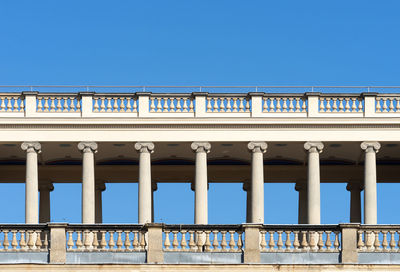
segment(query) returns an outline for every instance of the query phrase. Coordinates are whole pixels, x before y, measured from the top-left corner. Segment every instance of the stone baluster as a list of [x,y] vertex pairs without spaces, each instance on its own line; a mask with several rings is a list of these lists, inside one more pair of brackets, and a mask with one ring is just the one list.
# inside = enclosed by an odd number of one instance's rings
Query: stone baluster
[[252,163],[251,196],[251,206],[252,210],[251,215],[251,223],[264,223],[264,172],[263,153],[265,153],[267,149],[267,143],[263,142],[248,142],[248,148],[252,155]]
[[347,190],[350,191],[350,222],[353,223],[361,223],[361,196],[360,194],[363,188],[362,187],[359,183],[349,183],[346,187]]
[[377,224],[377,203],[376,172],[376,154],[379,150],[381,146],[379,142],[361,142],[361,147],[365,152],[364,177],[364,224]]
[[295,188],[296,191],[299,192],[298,205],[298,224],[306,224],[307,222],[307,210],[308,212],[307,205],[307,201],[308,203],[307,196],[307,189],[306,182],[298,182],[300,183],[296,183]]
[[305,142],[304,147],[308,152],[308,169],[307,192],[307,197],[308,201],[307,208],[307,224],[320,224],[320,166],[319,155],[322,151],[324,146],[322,142]]
[[82,152],[83,156],[82,169],[82,224],[91,224],[95,223],[95,171],[94,166],[95,162],[94,159],[94,155],[97,151],[98,144],[94,142],[80,142],[78,145],[78,149]]
[[95,223],[99,224],[103,223],[102,217],[102,192],[106,190],[106,186],[104,182],[100,181],[97,181],[95,187]]
[[22,150],[26,151],[26,183],[25,190],[26,188],[25,201],[25,224],[37,224],[39,220],[38,211],[39,209],[38,204],[38,155],[41,151],[41,144],[37,142],[25,142],[21,144]]
[[192,150],[196,153],[195,172],[195,224],[208,224],[208,208],[207,191],[208,187],[207,166],[207,153],[209,153],[211,148],[211,144],[207,142],[193,142],[191,145]]
[[39,185],[40,198],[39,209],[39,223],[46,223],[50,222],[50,192],[54,190],[54,185],[50,182],[44,182]]
[[138,142],[135,144],[135,148],[139,153],[139,175],[138,204],[139,211],[138,214],[138,220],[139,224],[150,223],[152,220],[152,194],[151,171],[151,155],[154,151],[154,144],[150,142]]

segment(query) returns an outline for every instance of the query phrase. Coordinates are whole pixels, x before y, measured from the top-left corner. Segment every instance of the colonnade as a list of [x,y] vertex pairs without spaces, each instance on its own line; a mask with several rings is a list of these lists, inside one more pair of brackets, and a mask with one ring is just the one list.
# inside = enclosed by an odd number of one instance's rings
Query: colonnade
[[[26,209],[25,220],[27,224],[33,224],[50,221],[50,192],[54,189],[50,183],[38,186],[38,155],[41,151],[41,145],[37,142],[23,142],[21,147],[26,153]],[[324,147],[323,142],[306,142],[303,147],[308,154],[308,171],[306,182],[297,184],[295,188],[299,193],[299,224],[320,224],[320,161],[319,157]],[[95,185],[95,164],[94,155],[97,151],[98,145],[94,142],[80,142],[77,147],[82,153],[82,223],[86,224],[101,223],[102,219],[101,193],[105,188],[104,183]],[[264,223],[264,164],[263,155],[267,150],[267,142],[249,142],[247,146],[251,156],[251,182],[244,184],[244,188],[247,192],[247,210],[246,221],[250,223]],[[138,223],[142,224],[154,221],[153,206],[153,193],[156,188],[151,177],[151,156],[156,146],[150,142],[137,142],[134,146],[139,154]],[[207,192],[208,188],[207,167],[207,154],[211,149],[211,144],[207,142],[193,142],[190,147],[195,153],[195,180],[194,184],[195,198],[195,224],[208,224],[208,205]],[[376,156],[381,146],[378,142],[362,142],[361,147],[365,152],[364,189],[364,224],[377,224]],[[361,207],[360,194],[362,187],[349,184],[347,188],[351,193],[351,222],[361,222]],[[38,214],[39,209],[38,190],[40,191],[40,220]]]

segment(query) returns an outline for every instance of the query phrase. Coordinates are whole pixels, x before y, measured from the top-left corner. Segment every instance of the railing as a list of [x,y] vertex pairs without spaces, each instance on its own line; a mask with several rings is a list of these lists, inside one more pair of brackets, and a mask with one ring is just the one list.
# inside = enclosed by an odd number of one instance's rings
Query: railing
[[66,117],[89,118],[103,117],[166,118],[174,117],[197,118],[217,117],[264,118],[286,117],[291,118],[348,117],[370,118],[377,117],[398,117],[400,112],[400,94],[384,94],[370,93],[352,94],[292,93],[248,93],[244,94],[230,93],[194,93],[186,94],[156,93],[139,92],[132,94],[109,93],[105,94],[93,93],[57,93],[49,94],[33,92],[7,93],[0,94],[0,117]]
[[49,241],[49,231],[45,225],[0,225],[0,252],[35,252],[48,251]]
[[400,225],[390,225],[388,226],[362,226],[358,232],[358,237],[357,248],[359,252],[400,252]]

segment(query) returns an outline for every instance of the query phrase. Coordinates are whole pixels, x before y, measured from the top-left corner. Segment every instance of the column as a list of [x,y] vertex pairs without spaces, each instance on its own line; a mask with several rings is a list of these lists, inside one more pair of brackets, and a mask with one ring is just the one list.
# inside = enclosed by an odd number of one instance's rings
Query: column
[[362,188],[361,184],[350,182],[346,187],[347,190],[350,191],[350,223],[361,223],[361,194]]
[[151,194],[152,200],[152,208],[151,206],[152,212],[152,218],[151,222],[155,222],[154,219],[154,192],[157,191],[158,188],[157,183],[158,182],[152,182],[152,196]]
[[101,181],[97,181],[99,182],[96,182],[95,191],[95,223],[97,224],[101,224],[103,223],[102,216],[102,192],[105,191],[106,187],[105,183]]
[[193,142],[191,145],[192,150],[196,153],[195,164],[195,217],[194,224],[208,224],[208,205],[207,190],[208,186],[207,165],[207,153],[209,153],[211,148],[211,144],[207,142]]
[[252,163],[251,184],[250,188],[251,192],[251,223],[264,223],[264,168],[263,153],[265,153],[267,149],[267,143],[263,142],[248,142],[248,148],[252,155]]
[[377,224],[377,203],[376,172],[376,154],[379,150],[381,146],[379,142],[361,142],[361,147],[365,152],[364,178],[364,224]]
[[154,148],[154,144],[150,142],[138,142],[135,144],[135,148],[139,153],[139,169],[138,204],[138,224],[150,223],[152,220],[152,207],[151,168],[151,153],[153,153]]
[[319,155],[322,151],[324,146],[322,142],[305,142],[304,147],[308,152],[308,169],[307,192],[308,201],[307,206],[307,224],[320,224],[320,166]]
[[247,181],[243,183],[243,190],[246,191],[246,223],[251,223],[251,209],[252,211],[251,203],[252,199],[251,194],[251,183],[248,181]]
[[41,151],[41,144],[38,142],[23,142],[21,145],[22,150],[26,151],[26,177],[25,192],[26,190],[25,199],[25,224],[37,224],[39,220],[38,211],[39,213],[38,192],[38,155]]
[[54,185],[50,182],[44,182],[39,185],[40,198],[39,209],[39,223],[47,223],[51,221],[50,218],[50,192],[54,190]]
[[94,153],[96,153],[98,145],[94,142],[80,142],[78,145],[78,149],[82,152],[83,156],[82,167],[82,224],[95,224],[95,184]]
[[298,224],[306,224],[307,222],[307,190],[305,182],[300,182],[302,183],[296,183],[295,188],[295,189],[299,194],[299,195],[298,202],[299,200],[298,207]]

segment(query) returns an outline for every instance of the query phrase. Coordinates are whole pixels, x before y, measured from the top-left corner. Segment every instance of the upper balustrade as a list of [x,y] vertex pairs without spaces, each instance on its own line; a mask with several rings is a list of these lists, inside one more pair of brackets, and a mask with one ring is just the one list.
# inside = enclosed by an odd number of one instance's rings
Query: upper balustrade
[[[400,88],[390,89],[384,89],[385,93],[369,92],[350,93],[294,92],[288,87],[286,93],[280,92],[260,92],[261,88],[256,88],[257,92],[236,93],[238,92],[222,93],[200,92],[182,93],[157,93],[144,91],[131,93],[116,93],[112,92],[106,93],[85,92],[69,93],[44,93],[35,91],[6,93],[0,93],[0,117],[77,117],[90,118],[94,117],[165,118],[183,117],[192,118],[223,117],[264,118],[287,117],[316,117],[395,117],[400,116]],[[369,87],[360,91],[371,91]],[[397,91],[397,93],[386,93],[388,91]],[[283,86],[280,91],[286,90]],[[337,92],[343,90],[336,88]],[[232,86],[232,91],[237,90]],[[305,86],[302,90],[308,90]]]

